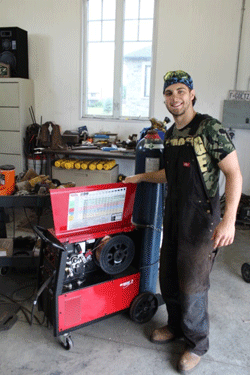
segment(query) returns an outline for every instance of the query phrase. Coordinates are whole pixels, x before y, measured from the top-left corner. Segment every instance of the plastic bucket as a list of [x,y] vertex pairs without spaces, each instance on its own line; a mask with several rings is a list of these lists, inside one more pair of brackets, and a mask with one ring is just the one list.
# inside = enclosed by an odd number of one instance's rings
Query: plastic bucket
[[0,195],[10,195],[14,192],[15,188],[15,166],[11,165],[1,165],[0,168]]

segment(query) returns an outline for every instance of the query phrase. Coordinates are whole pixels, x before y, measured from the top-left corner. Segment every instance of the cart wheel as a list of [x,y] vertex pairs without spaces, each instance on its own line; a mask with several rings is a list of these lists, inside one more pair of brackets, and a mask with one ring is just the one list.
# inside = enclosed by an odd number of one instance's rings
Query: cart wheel
[[149,292],[145,292],[143,293],[138,295],[133,301],[131,305],[129,313],[130,313],[130,318],[134,321],[138,323],[145,323],[149,321],[155,314],[158,308],[158,300],[156,296],[153,293]]
[[0,275],[4,276],[5,275],[8,273],[9,269],[9,267],[7,266],[3,267],[0,267]]
[[99,255],[99,262],[100,266],[104,272],[108,274],[113,275],[120,273],[124,271],[128,268],[132,261],[134,257],[135,250],[135,246],[133,240],[129,237],[125,235],[116,235],[109,240],[102,249]]
[[70,335],[64,335],[61,337],[59,337],[60,343],[63,348],[67,350],[70,350],[74,345],[73,341]]
[[242,278],[243,276],[244,281],[247,281],[245,282],[250,283],[250,265],[248,263],[244,263],[241,268]]

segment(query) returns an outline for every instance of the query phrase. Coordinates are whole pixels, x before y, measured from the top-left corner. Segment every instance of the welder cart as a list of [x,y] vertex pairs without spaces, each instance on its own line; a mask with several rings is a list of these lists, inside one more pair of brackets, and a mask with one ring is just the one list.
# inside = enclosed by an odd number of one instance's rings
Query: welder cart
[[141,241],[143,229],[138,228],[131,222],[136,188],[136,184],[114,183],[110,184],[50,190],[51,200],[54,224],[54,229],[45,229],[39,226],[33,228],[41,239],[40,260],[38,279],[38,291],[37,295],[38,309],[44,313],[54,330],[54,336],[58,337],[64,349],[70,349],[73,344],[70,332],[91,323],[125,310],[129,311],[131,319],[139,323],[144,323],[150,320],[158,309],[159,297],[154,293],[146,291],[141,282],[140,260],[142,256]]

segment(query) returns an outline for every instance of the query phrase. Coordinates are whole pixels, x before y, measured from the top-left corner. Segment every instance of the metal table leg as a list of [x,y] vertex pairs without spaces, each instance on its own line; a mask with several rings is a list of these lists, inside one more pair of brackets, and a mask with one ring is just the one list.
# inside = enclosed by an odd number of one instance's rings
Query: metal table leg
[[5,213],[4,208],[0,207],[0,238],[7,238],[6,226],[5,221]]

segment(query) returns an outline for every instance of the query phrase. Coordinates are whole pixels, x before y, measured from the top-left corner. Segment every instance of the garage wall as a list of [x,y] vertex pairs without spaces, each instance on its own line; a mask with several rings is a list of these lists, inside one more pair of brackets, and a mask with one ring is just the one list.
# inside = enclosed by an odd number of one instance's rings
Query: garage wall
[[[227,98],[228,91],[234,89],[237,57],[238,49],[242,2],[238,0],[177,0],[173,2],[169,0],[158,0],[156,64],[154,106],[153,116],[161,120],[168,114],[163,103],[162,91],[163,77],[166,71],[174,69],[182,69],[188,71],[193,77],[198,100],[196,106],[197,111],[207,113],[221,120],[222,116],[223,100]],[[17,26],[28,31],[29,41],[29,64],[30,78],[34,80],[35,88],[35,111],[38,122],[43,116],[43,121],[51,120],[61,125],[63,130],[70,129],[75,130],[78,126],[87,125],[90,133],[100,130],[108,130],[118,133],[121,139],[126,139],[129,135],[140,131],[144,126],[151,124],[143,122],[137,123],[127,121],[122,123],[112,121],[80,120],[80,84],[81,42],[80,38],[82,13],[81,0],[0,0],[0,27]],[[250,15],[250,0],[246,0],[239,68],[237,90],[249,90],[250,66],[250,51],[249,47],[250,29],[249,19]],[[250,194],[250,172],[248,167],[250,131],[237,130],[235,141],[237,147],[244,180],[244,190],[245,194]]]

